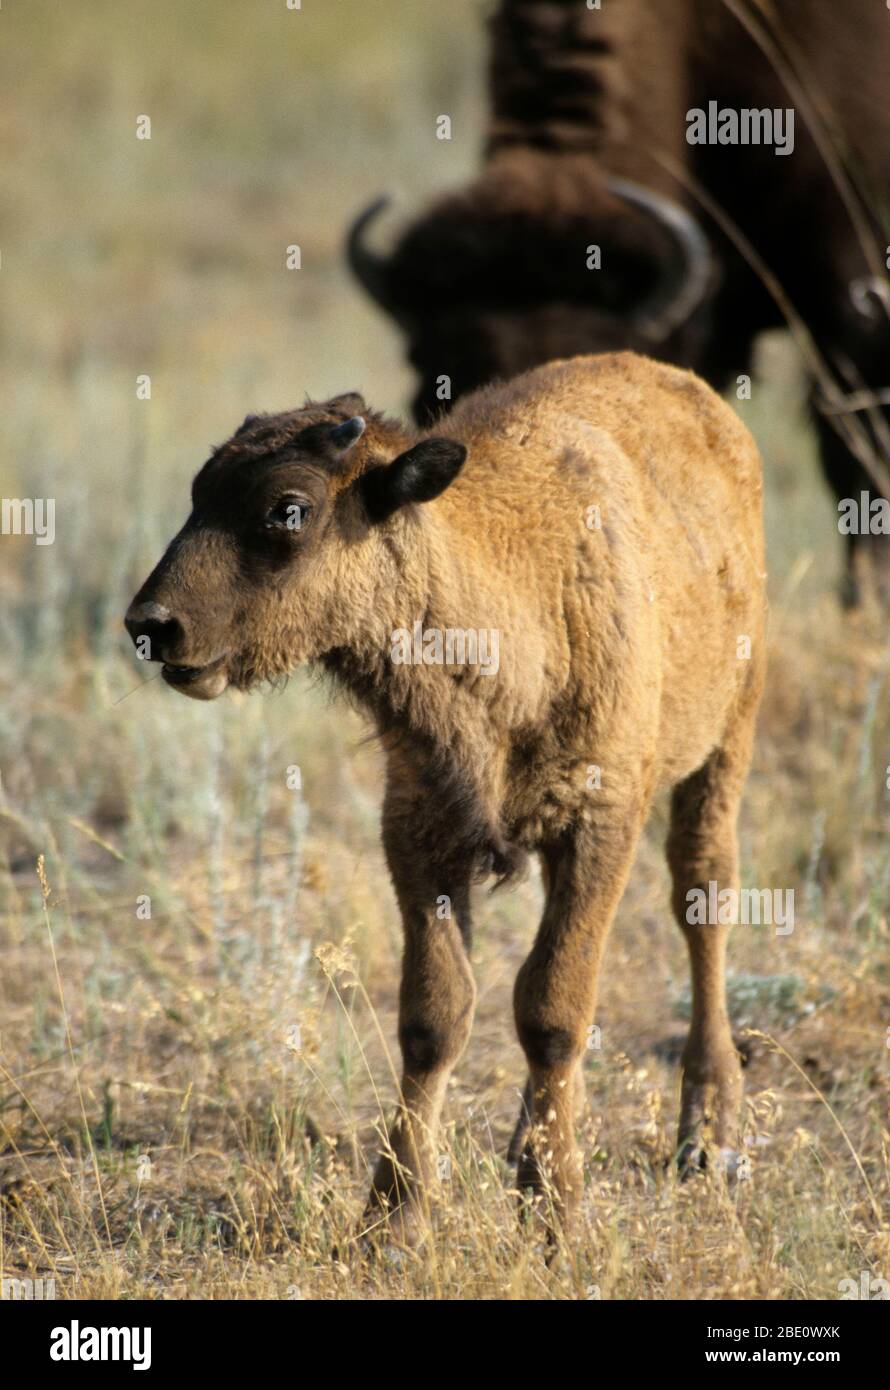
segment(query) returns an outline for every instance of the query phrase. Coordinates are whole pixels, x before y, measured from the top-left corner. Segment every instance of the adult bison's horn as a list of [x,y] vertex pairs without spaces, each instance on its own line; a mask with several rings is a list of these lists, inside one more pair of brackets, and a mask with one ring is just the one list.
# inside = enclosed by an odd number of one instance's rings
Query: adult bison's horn
[[391,199],[389,195],[382,195],[369,204],[354,220],[348,234],[346,247],[348,262],[357,279],[371,297],[382,307],[390,312],[392,307],[389,289],[388,263],[385,257],[374,251],[367,244],[366,233],[371,223],[389,206]]
[[866,276],[853,279],[849,284],[849,294],[854,307],[863,317],[874,320],[880,316],[882,306],[885,313],[890,314],[890,281],[878,276]]
[[608,178],[607,187],[617,196],[648,214],[668,231],[678,251],[678,268],[667,272],[651,294],[634,312],[635,327],[654,343],[662,341],[688,320],[708,292],[711,276],[711,255],[708,240],[693,217],[675,203],[648,189],[621,178]]

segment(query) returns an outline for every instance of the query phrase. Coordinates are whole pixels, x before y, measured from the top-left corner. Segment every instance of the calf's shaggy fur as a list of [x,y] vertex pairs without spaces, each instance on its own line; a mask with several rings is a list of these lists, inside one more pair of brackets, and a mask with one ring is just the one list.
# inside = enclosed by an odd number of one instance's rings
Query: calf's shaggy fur
[[[520,1130],[519,1183],[538,1191],[547,1186],[567,1219],[581,1191],[581,1169],[573,1135],[575,1088],[595,1003],[601,953],[657,788],[673,788],[668,844],[674,911],[688,943],[693,983],[693,1020],[683,1060],[680,1146],[686,1156],[698,1151],[707,1110],[718,1147],[734,1145],[742,1085],[723,992],[726,925],[687,922],[688,891],[737,884],[736,821],[763,678],[764,569],[759,458],[750,436],[731,409],[691,373],[625,353],[555,362],[463,399],[436,431],[413,432],[370,411],[355,394],[274,416],[250,417],[195,478],[193,513],[131,605],[126,625],[174,687],[202,699],[277,676],[304,662],[322,665],[374,718],[388,757],[382,838],[406,932],[398,1030],[404,1065],[398,1113],[373,1183],[372,1208],[411,1213],[432,1174],[436,1131],[448,1077],[470,1035],[475,991],[469,961],[471,885],[491,872],[508,879],[533,851],[542,861],[547,900],[537,937],[515,983],[515,1021],[528,1062],[530,1123]],[[416,626],[425,637],[452,629],[497,636],[497,667],[394,658],[393,634]]]

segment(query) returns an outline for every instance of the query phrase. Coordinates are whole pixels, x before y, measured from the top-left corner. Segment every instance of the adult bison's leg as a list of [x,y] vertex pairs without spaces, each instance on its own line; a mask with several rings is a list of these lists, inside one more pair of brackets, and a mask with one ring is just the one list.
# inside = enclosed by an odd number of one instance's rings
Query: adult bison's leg
[[[844,574],[840,596],[845,607],[858,607],[865,593],[872,592],[883,605],[890,601],[890,542],[882,522],[870,531],[871,520],[867,507],[863,515],[860,508],[862,494],[875,501],[886,495],[860,461],[839,429],[839,415],[829,413],[820,390],[814,393],[816,421],[823,471],[840,504],[846,500],[855,501],[858,523],[844,535]],[[890,461],[890,412],[876,404],[872,410],[851,411],[843,422],[856,436],[867,457],[872,456],[886,469]],[[851,393],[876,402],[890,383],[890,371],[886,368],[880,373],[874,373],[871,385],[859,372],[852,378],[860,383],[858,392],[851,386]]]
[[392,1214],[391,1231],[405,1239],[412,1239],[424,1207],[424,1195],[436,1173],[436,1137],[448,1076],[469,1041],[475,1001],[475,986],[464,942],[469,939],[469,899],[470,865],[446,868],[426,846],[418,828],[423,822],[423,806],[412,806],[392,783],[384,807],[384,845],[403,920],[404,948],[399,1010],[399,1039],[403,1063],[398,1110],[389,1132],[387,1149],[380,1155],[371,1189],[368,1216],[373,1221],[383,1213]]
[[[862,492],[874,500],[890,497],[886,478],[890,465],[890,411],[886,395],[890,384],[890,282],[864,273],[848,278],[861,253],[851,242],[846,220],[843,227],[822,226],[827,262],[814,273],[820,291],[810,301],[808,325],[837,388],[833,394],[820,381],[811,392],[811,406],[815,415],[824,474],[839,503],[847,498],[856,502],[857,516]],[[890,540],[878,518],[858,514],[858,523],[846,536],[846,570],[841,597],[848,606],[856,605],[862,597],[862,582],[885,604],[890,602]],[[801,303],[806,303],[806,289],[797,294]]]
[[730,924],[700,920],[723,889],[739,890],[736,819],[751,755],[759,683],[752,671],[752,681],[742,709],[732,721],[722,746],[713,751],[701,768],[673,789],[667,855],[673,881],[672,906],[689,948],[692,984],[692,1020],[684,1054],[677,1160],[683,1173],[696,1169],[702,1162],[702,1128],[709,1117],[715,1142],[727,1160],[736,1153],[742,1092],[740,1060],[731,1035],[725,992],[725,960]]
[[550,1197],[563,1224],[569,1221],[582,1191],[582,1167],[574,1132],[578,1072],[595,1006],[599,967],[605,939],[628,876],[646,809],[641,799],[622,813],[611,806],[607,824],[593,822],[545,850],[547,899],[534,947],[517,975],[514,998],[517,1031],[529,1065],[530,1118],[518,1169],[519,1189]]

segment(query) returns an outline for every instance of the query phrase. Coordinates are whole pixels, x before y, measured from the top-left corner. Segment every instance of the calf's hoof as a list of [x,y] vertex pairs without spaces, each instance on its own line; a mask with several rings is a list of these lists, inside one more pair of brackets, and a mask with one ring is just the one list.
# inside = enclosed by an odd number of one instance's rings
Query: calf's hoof
[[676,1161],[678,1175],[681,1182],[685,1182],[705,1171],[707,1166],[707,1152],[699,1139],[688,1139],[681,1142],[678,1151]]
[[371,1246],[393,1245],[405,1250],[416,1249],[423,1241],[429,1229],[428,1213],[425,1209],[422,1189],[388,1158],[384,1158],[379,1165],[368,1199],[363,1218],[363,1244]]
[[680,1146],[677,1158],[678,1173],[682,1183],[706,1171],[721,1173],[730,1184],[746,1179],[749,1175],[749,1161],[746,1154],[730,1146],[724,1146],[709,1152],[700,1140],[686,1140]]
[[367,1207],[363,1217],[360,1244],[365,1254],[397,1262],[399,1257],[418,1250],[424,1243],[429,1233],[429,1228],[424,1216],[413,1203],[405,1203],[390,1210],[377,1204]]

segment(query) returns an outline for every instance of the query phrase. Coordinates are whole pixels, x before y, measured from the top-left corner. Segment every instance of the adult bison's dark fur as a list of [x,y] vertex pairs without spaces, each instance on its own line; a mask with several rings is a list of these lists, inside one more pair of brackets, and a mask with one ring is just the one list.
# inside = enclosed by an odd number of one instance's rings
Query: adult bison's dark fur
[[[627,346],[696,369],[720,390],[749,370],[755,336],[784,320],[775,299],[726,231],[735,226],[785,291],[843,392],[890,386],[890,297],[885,265],[890,169],[890,24],[886,9],[870,0],[781,0],[767,9],[754,0],[611,0],[596,11],[580,0],[502,0],[492,22],[491,115],[483,173],[468,187],[443,197],[403,231],[391,255],[371,249],[368,226],[381,204],[358,220],[350,237],[350,259],[367,289],[403,326],[420,383],[414,406],[417,419],[428,419],[457,397],[493,378],[511,376],[547,359]],[[829,414],[816,410],[826,474],[840,497],[874,484],[890,454],[887,411],[845,413],[838,399]],[[794,152],[778,157],[771,146],[687,144],[687,111],[713,100],[722,108],[795,108]],[[855,214],[840,189],[846,169],[852,182]],[[730,222],[707,216],[696,187]],[[588,269],[589,246],[601,246],[602,269]],[[826,405],[824,380],[813,405]]]

